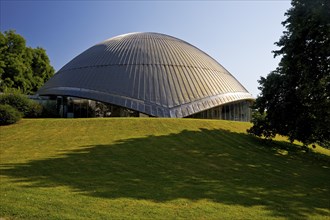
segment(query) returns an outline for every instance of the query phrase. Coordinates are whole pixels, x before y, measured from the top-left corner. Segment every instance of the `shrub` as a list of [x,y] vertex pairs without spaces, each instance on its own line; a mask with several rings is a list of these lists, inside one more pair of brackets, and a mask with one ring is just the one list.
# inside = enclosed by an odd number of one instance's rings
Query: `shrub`
[[31,100],[26,96],[21,94],[15,93],[9,93],[7,94],[1,94],[0,97],[0,104],[5,105],[9,105],[13,107],[23,114],[24,117],[38,117],[41,115],[42,111],[42,106],[38,103],[35,102]]
[[6,104],[4,105],[0,104],[0,125],[6,125],[13,124],[20,120],[22,116],[22,112],[21,114],[18,110],[11,106]]
[[29,111],[26,113],[25,117],[30,118],[37,118],[41,116],[43,111],[43,106],[35,101],[31,100],[30,99]]
[[30,100],[24,95],[19,94],[15,93],[10,93],[12,94],[4,94],[0,95],[0,104],[5,105],[9,105],[15,108],[24,115],[28,114],[30,107]]
[[247,130],[247,132],[253,135],[260,137],[264,136],[265,138],[270,139],[274,138],[276,134],[271,128],[270,124],[269,123],[266,119],[267,115],[266,113],[261,113],[257,111],[256,111],[252,113],[252,118],[251,122],[253,123],[253,126]]

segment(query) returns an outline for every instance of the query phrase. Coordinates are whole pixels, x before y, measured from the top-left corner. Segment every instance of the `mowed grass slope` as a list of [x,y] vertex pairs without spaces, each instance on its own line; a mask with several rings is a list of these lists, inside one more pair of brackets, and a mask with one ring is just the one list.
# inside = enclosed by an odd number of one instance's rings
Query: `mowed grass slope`
[[210,120],[172,119],[112,118],[114,119],[48,119],[24,120],[12,126],[0,127],[0,160],[1,166],[0,219],[330,219],[330,174],[329,151],[324,149],[322,153],[303,152],[300,148],[281,141],[265,142],[250,136],[245,133],[250,124],[246,123]]

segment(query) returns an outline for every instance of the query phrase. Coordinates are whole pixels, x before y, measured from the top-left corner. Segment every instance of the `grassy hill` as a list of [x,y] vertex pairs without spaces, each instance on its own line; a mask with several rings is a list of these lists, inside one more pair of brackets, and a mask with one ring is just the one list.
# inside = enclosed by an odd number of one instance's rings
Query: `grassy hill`
[[304,153],[299,146],[293,146],[281,140],[270,142],[263,141],[247,135],[244,131],[251,125],[247,123],[209,120],[177,119],[112,118],[114,119],[47,119],[23,120],[17,124],[0,128],[0,166],[1,170],[0,219],[330,219],[330,166],[329,151],[320,148],[313,152]]

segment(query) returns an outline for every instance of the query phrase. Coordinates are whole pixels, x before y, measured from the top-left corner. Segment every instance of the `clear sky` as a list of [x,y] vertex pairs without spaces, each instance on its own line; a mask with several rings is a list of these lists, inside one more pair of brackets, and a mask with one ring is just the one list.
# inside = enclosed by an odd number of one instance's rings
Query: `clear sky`
[[284,29],[280,22],[286,20],[284,14],[291,6],[289,1],[243,1],[115,1],[29,1],[1,0],[0,17],[0,27],[2,32],[13,29],[25,38],[28,46],[35,47],[39,46],[45,49],[56,71],[76,56],[95,44],[117,35],[132,32],[157,32],[167,34],[184,40],[194,45],[214,58],[235,76],[248,90],[255,98],[259,92],[257,80],[262,76],[266,75],[277,67],[279,59],[274,59],[271,51],[277,49],[273,42],[278,41]]

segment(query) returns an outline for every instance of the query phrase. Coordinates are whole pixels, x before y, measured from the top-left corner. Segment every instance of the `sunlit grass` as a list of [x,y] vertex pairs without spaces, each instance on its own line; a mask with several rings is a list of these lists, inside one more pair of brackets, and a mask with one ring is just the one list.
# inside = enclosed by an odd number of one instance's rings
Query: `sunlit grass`
[[0,218],[9,219],[330,219],[329,205],[329,150],[315,149],[322,153],[304,152],[299,147],[280,141],[266,142],[245,134],[245,130],[251,125],[247,123],[213,120],[112,118],[114,119],[46,119],[24,120],[17,124],[0,128],[0,155],[1,169]]

